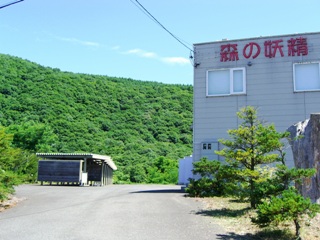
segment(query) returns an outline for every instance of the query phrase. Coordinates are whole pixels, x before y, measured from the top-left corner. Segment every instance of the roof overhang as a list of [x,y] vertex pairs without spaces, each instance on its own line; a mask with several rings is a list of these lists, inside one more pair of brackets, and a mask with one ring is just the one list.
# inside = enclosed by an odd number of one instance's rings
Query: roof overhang
[[46,159],[51,159],[70,160],[89,160],[105,162],[108,165],[114,170],[117,170],[117,168],[112,159],[110,156],[94,154],[90,153],[36,153],[37,156]]

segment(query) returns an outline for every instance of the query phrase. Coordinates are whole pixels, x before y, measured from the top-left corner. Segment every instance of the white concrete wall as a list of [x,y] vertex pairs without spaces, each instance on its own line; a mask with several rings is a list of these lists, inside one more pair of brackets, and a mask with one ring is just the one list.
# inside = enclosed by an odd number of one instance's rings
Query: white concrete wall
[[181,185],[187,185],[189,182],[188,178],[193,178],[192,170],[193,168],[193,157],[191,156],[189,156],[179,160],[179,175],[178,184]]

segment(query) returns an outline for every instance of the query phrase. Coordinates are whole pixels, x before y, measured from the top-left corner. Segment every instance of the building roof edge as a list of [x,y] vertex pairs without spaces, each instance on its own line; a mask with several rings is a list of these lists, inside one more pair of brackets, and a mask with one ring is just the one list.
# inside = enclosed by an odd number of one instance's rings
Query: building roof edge
[[304,32],[306,33],[301,33],[287,34],[279,35],[263,36],[247,38],[233,39],[226,39],[218,40],[210,42],[194,43],[193,45],[194,47],[200,45],[210,44],[226,42],[244,41],[257,39],[266,38],[284,37],[293,36],[307,35],[320,34],[320,32]]

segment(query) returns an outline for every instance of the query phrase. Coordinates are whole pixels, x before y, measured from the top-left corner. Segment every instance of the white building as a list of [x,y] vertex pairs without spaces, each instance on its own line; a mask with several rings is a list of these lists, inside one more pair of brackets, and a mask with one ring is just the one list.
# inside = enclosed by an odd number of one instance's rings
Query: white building
[[188,183],[189,183],[189,178],[193,178],[193,172],[192,174],[193,164],[193,159],[192,155],[190,156],[184,157],[183,159],[179,159],[179,171],[178,184],[180,185],[184,185]]
[[[217,140],[223,138],[228,138],[227,129],[237,129],[239,124],[236,114],[240,108],[251,105],[258,108],[258,118],[269,123],[274,123],[277,130],[282,132],[295,123],[309,118],[311,113],[320,112],[320,75],[319,71],[320,57],[320,33],[308,33],[243,39],[237,40],[228,40],[205,43],[194,44],[194,59],[195,63],[194,74],[194,105],[193,138],[193,161],[198,161],[206,155],[209,159],[220,159],[213,152],[222,147]],[[289,166],[294,165],[290,146],[288,147],[287,161]]]

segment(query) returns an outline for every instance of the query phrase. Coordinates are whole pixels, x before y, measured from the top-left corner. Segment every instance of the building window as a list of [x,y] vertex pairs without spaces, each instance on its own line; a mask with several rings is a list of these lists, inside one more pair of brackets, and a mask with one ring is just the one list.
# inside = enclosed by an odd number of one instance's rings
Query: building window
[[301,63],[293,64],[293,70],[294,90],[295,92],[304,91],[315,91],[320,90],[320,76],[319,72],[320,72],[319,62],[312,62],[310,63]]
[[203,150],[206,150],[207,149],[207,145],[205,144],[203,144]]
[[219,96],[224,95],[245,94],[246,92],[246,79],[245,68],[233,68],[231,69],[223,69],[211,70],[207,71],[207,96]]

